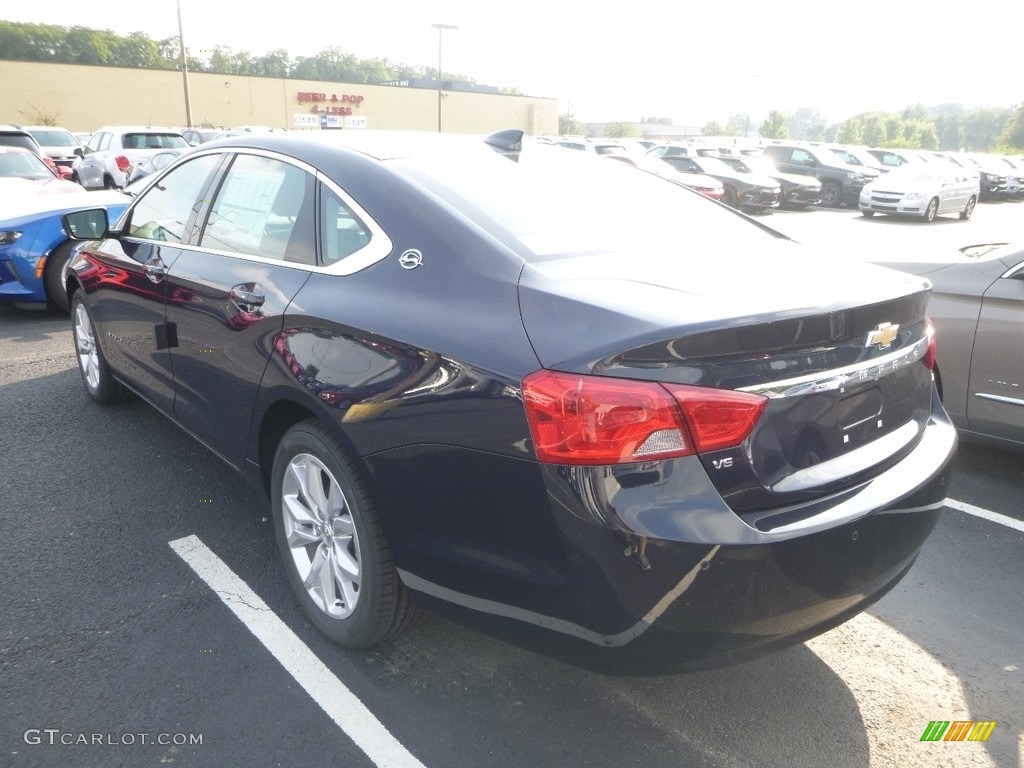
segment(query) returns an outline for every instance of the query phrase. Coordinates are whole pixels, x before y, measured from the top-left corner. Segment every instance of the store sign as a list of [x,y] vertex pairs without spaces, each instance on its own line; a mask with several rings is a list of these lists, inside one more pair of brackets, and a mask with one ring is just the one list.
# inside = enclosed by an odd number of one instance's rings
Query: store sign
[[344,118],[344,127],[354,129],[364,129],[368,128],[368,121],[366,117],[362,116],[354,116]]
[[310,112],[314,114],[349,116],[353,114],[352,109],[360,107],[365,97],[361,95],[344,94],[342,95],[317,92],[298,92],[297,96],[299,104],[311,103]]
[[296,113],[293,116],[293,124],[295,127],[314,128],[320,125],[318,116],[314,114]]

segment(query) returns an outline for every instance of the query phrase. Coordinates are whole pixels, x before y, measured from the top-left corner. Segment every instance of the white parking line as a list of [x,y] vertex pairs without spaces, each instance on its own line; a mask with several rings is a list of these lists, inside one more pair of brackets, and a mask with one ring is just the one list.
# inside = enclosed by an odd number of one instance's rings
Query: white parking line
[[1016,519],[969,504],[951,499],[947,499],[945,505],[951,508],[989,521],[994,522],[1018,531],[1024,532],[1024,522]]
[[423,764],[402,746],[364,705],[272,611],[267,604],[195,535],[168,542],[170,546],[220,598],[325,712],[379,768],[424,768]]

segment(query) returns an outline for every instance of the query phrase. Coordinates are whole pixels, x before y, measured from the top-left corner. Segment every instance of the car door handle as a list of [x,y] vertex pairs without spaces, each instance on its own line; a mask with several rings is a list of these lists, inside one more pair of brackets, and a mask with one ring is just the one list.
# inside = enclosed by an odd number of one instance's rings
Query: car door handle
[[144,263],[143,268],[146,273],[149,280],[154,283],[160,283],[164,278],[167,272],[166,266],[158,256],[155,256]]
[[265,302],[265,295],[260,286],[253,284],[239,284],[230,289],[229,298],[234,305],[244,312],[252,314],[256,312]]

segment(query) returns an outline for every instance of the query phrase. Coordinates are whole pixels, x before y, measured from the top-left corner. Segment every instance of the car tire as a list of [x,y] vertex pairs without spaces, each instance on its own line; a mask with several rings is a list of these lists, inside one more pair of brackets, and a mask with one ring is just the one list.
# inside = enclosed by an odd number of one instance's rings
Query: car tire
[[842,200],[842,190],[835,182],[823,182],[821,189],[821,205],[825,207],[840,207]]
[[936,217],[939,205],[939,200],[937,197],[931,199],[927,207],[923,216],[924,221],[927,223],[933,222]]
[[725,185],[722,200],[728,207],[737,208],[738,198],[736,191],[732,188]]
[[959,217],[962,220],[969,220],[972,218],[977,202],[976,198],[973,194],[967,202],[964,210],[960,212]]
[[275,536],[290,584],[308,617],[328,638],[347,648],[368,648],[398,633],[412,622],[419,613],[400,580],[369,493],[357,469],[338,440],[320,423],[311,419],[294,425],[281,439],[274,458],[271,481],[271,497]]
[[120,189],[115,182],[111,176],[105,174],[103,187],[107,190],[119,191]]
[[861,210],[861,213],[862,217],[866,218],[870,218],[874,216],[875,212],[871,210]]
[[64,312],[70,312],[70,303],[63,280],[63,270],[74,248],[74,243],[66,241],[52,251],[46,262],[44,274],[44,287],[48,303]]
[[76,291],[72,299],[70,307],[76,356],[87,392],[97,403],[108,405],[121,399],[123,392],[121,384],[113,377],[97,339],[97,335],[91,314],[86,305],[81,291]]

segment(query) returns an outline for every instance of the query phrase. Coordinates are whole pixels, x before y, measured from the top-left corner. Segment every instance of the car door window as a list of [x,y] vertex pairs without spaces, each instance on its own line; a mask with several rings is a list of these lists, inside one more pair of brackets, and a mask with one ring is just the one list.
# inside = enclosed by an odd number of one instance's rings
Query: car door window
[[321,228],[322,262],[328,265],[338,262],[369,244],[371,235],[350,208],[330,189],[325,185],[321,185]]
[[184,243],[188,238],[188,223],[202,205],[202,193],[211,175],[222,159],[217,155],[206,155],[185,163],[172,171],[146,190],[132,209],[128,227],[128,234],[133,237],[158,241]]
[[200,246],[216,250],[315,265],[315,178],[301,168],[270,158],[252,155],[239,155],[228,170],[212,204],[207,223],[200,240]]

